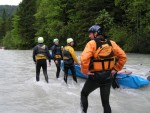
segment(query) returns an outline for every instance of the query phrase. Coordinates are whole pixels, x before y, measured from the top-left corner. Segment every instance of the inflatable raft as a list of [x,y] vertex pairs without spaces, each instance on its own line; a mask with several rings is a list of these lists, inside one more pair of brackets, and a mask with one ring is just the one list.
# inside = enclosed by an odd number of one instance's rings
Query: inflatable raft
[[135,88],[139,88],[143,86],[145,86],[149,84],[150,84],[150,81],[139,76],[134,74],[127,74],[117,73],[116,81],[121,85],[126,87]]
[[[150,84],[150,81],[141,77],[137,75],[132,74],[127,72],[119,72],[121,73],[117,73],[116,80],[119,84],[120,85],[124,87],[134,88],[138,89],[137,88],[143,87],[141,86],[145,86],[149,84]],[[75,65],[76,75],[78,77],[85,78],[89,77],[88,76],[82,73],[79,65]],[[71,71],[69,69],[69,75],[71,75]],[[62,65],[62,71],[63,69],[63,63]]]

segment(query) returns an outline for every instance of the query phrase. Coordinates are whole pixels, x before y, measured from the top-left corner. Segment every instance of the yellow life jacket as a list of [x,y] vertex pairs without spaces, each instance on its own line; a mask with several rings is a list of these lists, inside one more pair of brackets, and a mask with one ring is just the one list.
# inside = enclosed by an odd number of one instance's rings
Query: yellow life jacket
[[115,64],[115,60],[116,58],[113,53],[113,49],[110,41],[108,40],[106,40],[102,42],[100,40],[96,39],[95,40],[97,46],[96,51],[94,55],[92,63],[93,63],[93,70],[94,72],[99,71],[105,71],[112,70],[112,68],[113,68]]
[[36,60],[47,59],[46,54],[46,49],[45,51],[46,46],[44,45],[40,47],[38,44],[38,49],[37,53],[38,53],[36,56]]
[[56,60],[57,59],[60,59],[61,57],[61,55],[55,55]]
[[52,48],[52,53],[54,54],[52,54],[55,59],[61,59],[62,58],[61,53],[62,55],[61,51],[62,53],[61,47],[57,45],[53,45]]
[[65,47],[63,51],[63,60],[68,60],[73,59],[71,53],[69,51],[70,48],[68,47],[69,48]]
[[65,46],[63,50],[63,58],[64,64],[68,64],[69,65],[74,63],[73,57],[72,56],[69,50],[72,48],[69,46]]

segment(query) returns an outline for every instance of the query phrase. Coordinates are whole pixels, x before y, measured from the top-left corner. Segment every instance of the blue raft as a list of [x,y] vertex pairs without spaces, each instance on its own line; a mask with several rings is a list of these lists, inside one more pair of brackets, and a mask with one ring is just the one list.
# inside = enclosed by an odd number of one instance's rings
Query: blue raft
[[126,87],[135,88],[135,89],[139,88],[143,86],[145,86],[149,84],[150,84],[150,81],[141,77],[137,75],[131,74],[123,74],[119,73],[118,75],[117,73],[117,82],[121,85]]
[[[116,78],[118,83],[120,83],[118,84],[124,87],[135,88],[135,89],[139,88],[143,86],[145,86],[149,84],[150,84],[150,81],[141,77],[137,75],[131,74],[126,74],[118,73]],[[88,76],[82,73],[79,65],[75,65],[76,75],[77,76],[83,78],[87,78]],[[71,75],[71,71],[69,69],[69,75]],[[62,67],[63,69],[63,66]]]

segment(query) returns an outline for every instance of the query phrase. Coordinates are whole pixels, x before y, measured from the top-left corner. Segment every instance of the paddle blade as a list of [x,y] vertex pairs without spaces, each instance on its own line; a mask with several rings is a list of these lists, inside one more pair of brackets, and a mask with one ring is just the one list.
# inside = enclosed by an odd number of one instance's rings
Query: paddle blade
[[118,88],[120,87],[117,81],[115,80],[113,80],[112,85],[113,89]]
[[117,73],[116,73],[113,78],[112,85],[113,89],[121,87],[119,85],[119,84],[116,79]]
[[148,80],[150,81],[150,76],[148,76],[147,79]]

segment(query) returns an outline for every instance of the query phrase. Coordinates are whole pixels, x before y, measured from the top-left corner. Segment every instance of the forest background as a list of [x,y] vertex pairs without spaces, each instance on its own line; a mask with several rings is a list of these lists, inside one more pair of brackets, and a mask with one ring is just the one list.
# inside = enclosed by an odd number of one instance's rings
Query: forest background
[[7,49],[32,49],[37,43],[37,38],[40,36],[44,37],[45,43],[48,47],[52,46],[54,37],[60,39],[60,45],[65,46],[66,44],[66,39],[71,36],[75,40],[76,44],[75,50],[80,50],[82,51],[86,44],[89,40],[88,35],[88,29],[91,25],[96,24],[100,24],[104,27],[105,31],[104,31],[108,38],[115,41],[119,45],[127,52],[132,53],[143,53],[150,54],[150,1],[148,0],[88,0],[24,0],[17,6],[0,6],[0,47],[4,46]]

